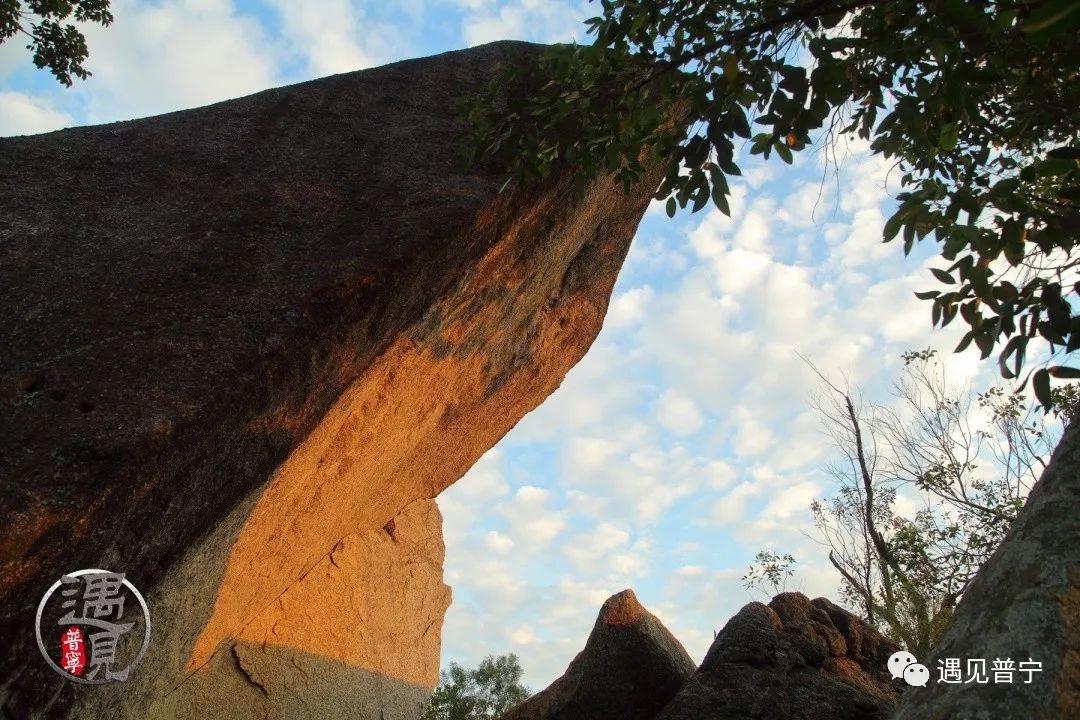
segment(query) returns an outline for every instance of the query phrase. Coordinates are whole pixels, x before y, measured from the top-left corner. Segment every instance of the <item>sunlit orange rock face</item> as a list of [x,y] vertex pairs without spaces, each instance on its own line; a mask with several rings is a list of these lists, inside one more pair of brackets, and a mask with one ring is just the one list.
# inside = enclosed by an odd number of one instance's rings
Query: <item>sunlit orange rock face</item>
[[421,499],[409,504],[386,527],[346,535],[313,567],[218,648],[200,667],[182,677],[175,689],[154,692],[142,716],[152,718],[224,717],[237,718],[293,717],[419,717],[427,694],[438,678],[441,621],[450,601],[450,588],[442,583],[443,550],[440,515],[434,500]]
[[[587,350],[601,326],[615,277],[659,176],[654,172],[628,194],[604,179],[577,195],[567,175],[499,196],[500,172],[466,167],[458,151],[463,130],[454,107],[502,62],[525,62],[538,51],[533,45],[499,44],[291,86],[200,109],[131,122],[0,141],[0,287],[7,310],[0,319],[0,513],[0,658],[11,671],[0,697],[7,716],[141,718],[411,718],[437,678],[441,622],[451,595],[442,580],[442,540],[435,498],[552,391]],[[38,659],[29,618],[42,592],[63,573],[88,566],[123,571],[147,596],[155,627],[148,652],[128,683],[90,689],[65,683]]]

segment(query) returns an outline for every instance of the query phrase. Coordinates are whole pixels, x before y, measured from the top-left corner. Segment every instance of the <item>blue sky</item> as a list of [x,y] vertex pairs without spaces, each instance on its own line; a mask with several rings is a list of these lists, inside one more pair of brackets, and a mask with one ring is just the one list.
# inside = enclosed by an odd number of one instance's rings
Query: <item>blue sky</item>
[[[839,146],[840,170],[805,152],[790,169],[777,159],[746,161],[744,178],[733,183],[732,219],[710,210],[669,220],[657,204],[645,217],[614,294],[606,325],[594,347],[558,390],[441,498],[447,543],[446,579],[455,592],[444,630],[444,659],[473,664],[487,654],[517,652],[534,690],[549,684],[581,648],[602,600],[630,586],[700,661],[716,629],[743,603],[762,597],[743,588],[740,578],[758,549],[795,553],[802,562],[792,588],[836,597],[837,579],[810,537],[809,502],[828,493],[831,481],[822,468],[834,454],[810,401],[820,390],[797,352],[836,378],[844,376],[869,399],[884,400],[905,349],[933,346],[945,351],[951,379],[985,384],[994,377],[972,354],[949,356],[960,328],[931,333],[928,306],[911,295],[936,284],[926,269],[933,248],[921,248],[904,260],[899,246],[880,243],[881,227],[891,207],[888,167],[856,145]],[[67,90],[33,67],[17,40],[0,45],[0,136],[135,118],[202,105],[280,85],[506,38],[546,41],[586,40],[581,20],[600,11],[586,2],[558,0],[318,0],[114,0],[115,25],[88,30],[92,78]]]

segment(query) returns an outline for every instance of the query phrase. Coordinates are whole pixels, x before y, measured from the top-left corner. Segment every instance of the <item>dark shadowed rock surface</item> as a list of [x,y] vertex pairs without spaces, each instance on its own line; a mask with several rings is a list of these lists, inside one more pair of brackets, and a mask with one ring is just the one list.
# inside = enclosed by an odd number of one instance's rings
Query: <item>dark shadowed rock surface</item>
[[[950,624],[933,656],[924,662],[932,671],[930,684],[916,692],[905,693],[896,720],[918,720],[942,718],[953,720],[995,720],[1002,717],[1047,720],[1080,718],[1080,474],[1080,424],[1075,421],[1059,445],[1004,542],[982,568],[956,608]],[[1017,672],[1010,683],[966,684],[936,683],[938,659],[959,657],[966,668],[966,659],[984,659],[989,671],[995,659],[1010,659],[1014,662],[1040,661],[1042,669],[1029,677]]]
[[642,607],[631,590],[625,590],[604,602],[584,649],[573,660],[565,673],[547,688],[502,716],[499,720],[649,720],[671,699],[694,670],[694,663],[683,648],[658,619]]
[[656,716],[658,720],[885,720],[896,702],[898,689],[889,678],[885,662],[897,648],[851,614],[821,597],[812,601],[798,593],[784,593],[773,599],[768,606],[757,602],[746,605],[722,628],[700,667],[671,703]]
[[[439,520],[424,503],[443,490],[558,385],[598,333],[618,270],[659,177],[655,171],[628,195],[606,178],[576,197],[571,178],[556,175],[539,187],[498,196],[500,173],[467,168],[460,159],[456,103],[490,77],[497,63],[532,58],[536,45],[499,43],[276,89],[211,106],[147,119],[0,140],[0,522],[0,706],[9,718],[410,718],[437,678],[440,628],[449,593],[442,583]],[[121,685],[78,687],[51,673],[39,656],[33,638],[34,609],[45,590],[65,572],[95,566],[125,573],[147,598],[155,624],[150,648],[132,679]],[[337,622],[363,622],[363,642]],[[346,606],[310,613],[309,606],[336,602]]]

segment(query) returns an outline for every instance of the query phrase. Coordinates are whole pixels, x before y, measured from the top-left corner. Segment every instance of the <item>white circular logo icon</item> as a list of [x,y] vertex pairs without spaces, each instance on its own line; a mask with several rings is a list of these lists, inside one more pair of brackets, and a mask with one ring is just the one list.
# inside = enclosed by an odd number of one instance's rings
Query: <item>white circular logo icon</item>
[[65,679],[84,684],[101,684],[125,681],[142,658],[149,644],[151,625],[148,607],[143,597],[123,574],[97,569],[83,569],[64,575],[47,590],[37,609],[35,631],[38,647],[47,663]]

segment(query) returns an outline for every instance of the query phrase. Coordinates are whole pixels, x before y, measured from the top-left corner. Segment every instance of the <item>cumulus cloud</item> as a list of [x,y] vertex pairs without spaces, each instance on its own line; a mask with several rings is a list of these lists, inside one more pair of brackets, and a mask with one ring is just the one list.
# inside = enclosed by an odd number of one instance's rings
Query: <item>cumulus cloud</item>
[[514,0],[510,2],[497,3],[480,0],[459,0],[459,4],[469,11],[462,21],[462,35],[468,47],[505,39],[525,39],[549,43],[584,39],[584,20],[594,14],[585,2],[553,2],[549,0]]
[[612,551],[626,544],[630,538],[629,532],[613,523],[603,522],[589,531],[576,534],[567,539],[563,547],[563,553],[580,568],[595,567],[595,563]]
[[605,327],[623,328],[639,324],[645,316],[653,294],[652,288],[647,285],[628,290],[617,295],[612,299],[605,322]]
[[74,119],[66,113],[54,109],[48,100],[25,93],[5,91],[0,93],[0,136],[28,135],[47,132],[75,125]]
[[496,553],[505,554],[514,548],[514,542],[507,536],[497,531],[492,530],[487,532],[485,539],[485,543],[486,547]]
[[761,487],[755,482],[745,481],[736,486],[720,500],[716,501],[713,507],[713,516],[717,523],[729,524],[749,519],[746,510],[748,499],[761,491]]
[[668,389],[662,393],[657,404],[657,419],[664,428],[677,435],[692,435],[700,429],[704,422],[704,417],[692,399],[673,389]]
[[405,40],[400,27],[375,20],[352,0],[323,0],[319,3],[299,3],[292,0],[268,0],[280,15],[282,32],[290,53],[302,59],[305,64],[307,77],[317,77],[367,68],[387,61],[397,55],[397,49]]
[[84,28],[91,54],[86,66],[94,75],[75,87],[85,104],[89,121],[95,123],[127,119],[198,106],[248,94],[277,85],[275,54],[276,43],[255,17],[238,13],[230,0],[187,0],[165,4],[140,3],[133,0],[116,0],[113,4],[115,22],[106,29],[93,24]]
[[508,534],[516,544],[534,551],[540,551],[559,534],[565,526],[565,513],[552,509],[553,492],[549,490],[533,486],[524,486],[517,490],[510,501],[502,506],[500,512],[508,521]]

